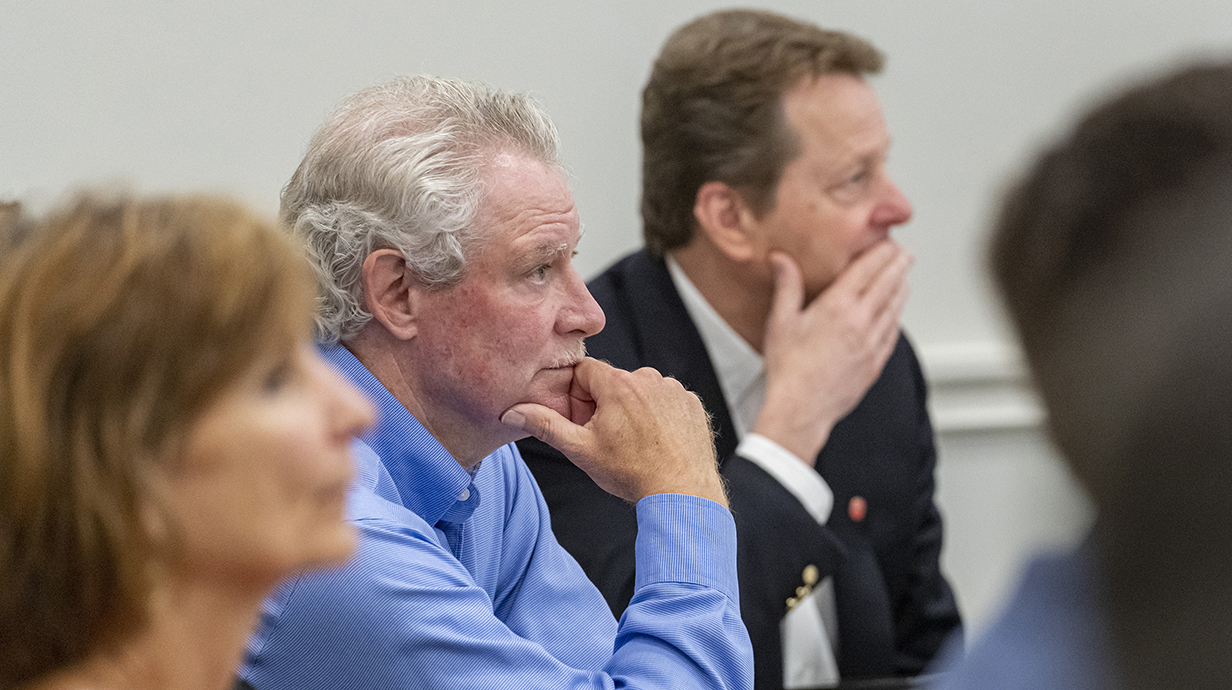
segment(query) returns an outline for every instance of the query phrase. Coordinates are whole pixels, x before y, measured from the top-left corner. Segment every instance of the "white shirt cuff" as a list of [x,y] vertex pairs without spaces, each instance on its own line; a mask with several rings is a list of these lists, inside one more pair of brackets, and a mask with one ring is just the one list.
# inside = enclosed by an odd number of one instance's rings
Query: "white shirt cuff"
[[773,477],[793,495],[819,524],[826,524],[833,506],[833,491],[815,469],[790,451],[768,438],[751,432],[742,439],[735,453],[753,462]]

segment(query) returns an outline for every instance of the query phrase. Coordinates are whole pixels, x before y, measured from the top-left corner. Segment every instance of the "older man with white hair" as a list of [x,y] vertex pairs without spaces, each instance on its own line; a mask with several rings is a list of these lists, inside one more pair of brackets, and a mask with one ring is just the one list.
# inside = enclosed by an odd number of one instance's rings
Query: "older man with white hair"
[[[752,676],[751,648],[740,618],[735,565],[735,530],[719,475],[705,413],[697,397],[650,369],[628,373],[584,357],[583,338],[601,330],[605,318],[571,263],[581,228],[560,164],[556,130],[532,100],[474,84],[418,77],[397,79],[348,98],[313,137],[304,160],[283,192],[282,217],[306,242],[322,286],[318,334],[327,357],[376,402],[381,420],[357,447],[359,478],[349,497],[348,514],[361,530],[358,556],[337,572],[305,574],[285,584],[268,605],[240,677],[259,690],[427,687],[749,687]],[[555,542],[543,497],[512,442],[530,433],[557,447],[613,494],[638,504],[638,592],[619,625],[575,561]]]

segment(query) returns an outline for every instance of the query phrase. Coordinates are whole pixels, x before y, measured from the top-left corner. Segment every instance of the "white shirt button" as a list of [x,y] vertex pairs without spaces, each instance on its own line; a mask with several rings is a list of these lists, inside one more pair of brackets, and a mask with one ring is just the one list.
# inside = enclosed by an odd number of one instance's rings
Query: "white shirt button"
[[470,494],[469,488],[462,491],[458,498],[459,501],[465,501],[469,498]]

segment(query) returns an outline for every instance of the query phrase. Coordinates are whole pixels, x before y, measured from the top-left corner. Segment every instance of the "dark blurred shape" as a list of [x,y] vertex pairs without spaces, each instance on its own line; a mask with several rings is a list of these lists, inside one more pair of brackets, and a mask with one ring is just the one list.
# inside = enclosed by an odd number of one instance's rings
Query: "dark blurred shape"
[[1018,663],[1061,639],[1080,640],[1091,647],[1063,650],[1054,656],[1074,660],[1066,687],[1187,688],[1226,687],[1232,668],[1232,142],[1232,63],[1196,65],[1134,88],[1091,111],[1063,141],[1044,153],[1005,201],[993,240],[992,267],[1049,412],[1052,437],[1099,507],[1093,534],[1078,555],[1033,567],[1015,603],[959,671],[957,687],[987,687],[998,668],[997,687],[1042,687],[1049,670]]

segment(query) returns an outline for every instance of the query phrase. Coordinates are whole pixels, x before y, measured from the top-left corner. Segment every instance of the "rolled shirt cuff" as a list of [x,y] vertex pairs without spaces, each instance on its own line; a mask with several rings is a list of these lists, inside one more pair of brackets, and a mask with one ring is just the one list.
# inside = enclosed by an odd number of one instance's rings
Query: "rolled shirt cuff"
[[717,502],[695,496],[680,494],[655,494],[642,498],[637,504],[638,535],[636,541],[636,589],[659,582],[692,583],[720,591],[733,601],[739,601],[736,567],[736,533],[734,521],[729,511]]
[[754,463],[773,477],[795,497],[818,523],[823,525],[828,521],[834,502],[832,491],[826,482],[812,466],[771,439],[756,433],[750,433],[743,438],[736,449],[736,453]]

